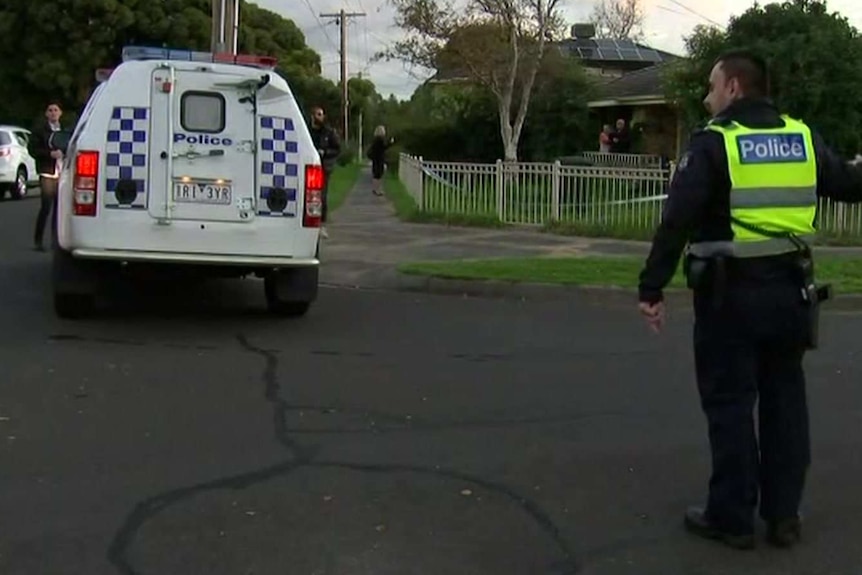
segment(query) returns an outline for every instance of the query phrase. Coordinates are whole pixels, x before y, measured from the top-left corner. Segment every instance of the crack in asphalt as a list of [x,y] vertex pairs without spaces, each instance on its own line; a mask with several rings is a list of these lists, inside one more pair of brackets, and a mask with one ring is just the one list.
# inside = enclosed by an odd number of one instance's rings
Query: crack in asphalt
[[[292,405],[280,395],[281,388],[278,378],[279,362],[277,352],[255,346],[241,333],[235,338],[243,350],[261,357],[265,363],[262,379],[265,386],[264,398],[273,406],[273,423],[275,438],[290,454],[289,460],[261,469],[175,489],[150,497],[136,504],[115,534],[109,546],[107,554],[108,560],[122,575],[144,575],[132,565],[128,555],[138,533],[145,524],[167,508],[204,492],[227,489],[242,490],[277,477],[284,477],[302,468],[328,469],[340,469],[358,472],[387,474],[416,473],[469,483],[510,500],[522,508],[554,543],[563,555],[563,559],[549,564],[550,573],[557,575],[573,575],[580,571],[571,548],[556,524],[537,502],[517,492],[507,485],[453,469],[415,465],[375,464],[319,459],[320,448],[303,445],[290,436],[299,432],[287,425],[289,412],[308,410],[324,413],[360,411],[322,406]],[[440,429],[443,425],[420,421],[419,428],[427,430]],[[389,414],[377,413],[378,418],[394,421],[405,420]],[[352,433],[353,431],[330,430],[330,433]]]

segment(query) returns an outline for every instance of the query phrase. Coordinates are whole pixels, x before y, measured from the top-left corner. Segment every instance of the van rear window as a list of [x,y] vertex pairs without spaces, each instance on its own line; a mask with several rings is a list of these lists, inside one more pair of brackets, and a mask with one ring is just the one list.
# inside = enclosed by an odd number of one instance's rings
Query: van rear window
[[12,144],[12,140],[10,136],[7,132],[3,131],[0,131],[0,145],[4,146]]
[[225,100],[221,93],[190,91],[184,93],[181,99],[181,125],[184,130],[192,132],[219,133],[225,129]]

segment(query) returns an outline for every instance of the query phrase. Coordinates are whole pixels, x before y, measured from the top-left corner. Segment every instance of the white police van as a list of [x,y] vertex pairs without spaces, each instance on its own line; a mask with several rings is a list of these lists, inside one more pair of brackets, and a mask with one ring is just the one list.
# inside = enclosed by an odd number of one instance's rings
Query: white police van
[[133,46],[123,49],[123,62],[113,70],[99,71],[100,81],[67,144],[58,192],[58,233],[54,253],[53,288],[55,310],[60,317],[77,317],[92,310],[94,297],[106,272],[140,264],[191,266],[207,274],[264,277],[264,293],[270,309],[282,315],[303,315],[317,296],[323,175],[320,159],[289,85],[274,71],[276,60],[268,57],[209,53]]

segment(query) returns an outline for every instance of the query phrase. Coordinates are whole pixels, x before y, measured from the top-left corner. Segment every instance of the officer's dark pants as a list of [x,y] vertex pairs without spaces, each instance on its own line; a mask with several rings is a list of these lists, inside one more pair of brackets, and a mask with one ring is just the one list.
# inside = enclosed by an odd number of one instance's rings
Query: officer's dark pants
[[[775,258],[759,258],[759,262],[729,265],[727,290],[718,306],[709,289],[694,290],[695,317],[694,342],[697,380],[703,408],[707,419],[712,455],[712,474],[710,478],[707,517],[719,527],[736,534],[751,534],[760,490],[760,516],[767,521],[795,517],[799,507],[810,455],[805,383],[802,365],[807,317],[801,300],[799,284],[793,277],[790,266],[777,263]],[[753,413],[758,398],[759,452]]]

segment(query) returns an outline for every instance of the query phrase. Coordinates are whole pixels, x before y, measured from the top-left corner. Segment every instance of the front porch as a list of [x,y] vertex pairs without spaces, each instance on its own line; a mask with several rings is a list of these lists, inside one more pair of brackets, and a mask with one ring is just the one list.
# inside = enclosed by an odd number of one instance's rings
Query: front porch
[[[687,141],[686,131],[680,112],[664,95],[661,80],[662,66],[658,65],[626,74],[605,84],[601,89],[601,96],[587,104],[600,130],[605,123],[613,126],[618,119],[624,119],[631,133],[633,153],[663,156],[672,161],[678,159]],[[596,147],[598,150],[598,136]]]

